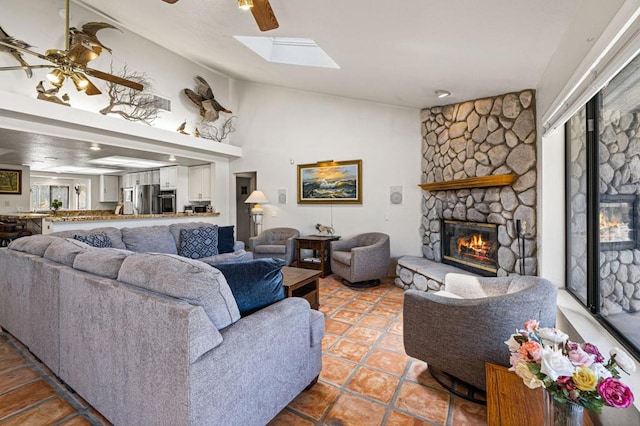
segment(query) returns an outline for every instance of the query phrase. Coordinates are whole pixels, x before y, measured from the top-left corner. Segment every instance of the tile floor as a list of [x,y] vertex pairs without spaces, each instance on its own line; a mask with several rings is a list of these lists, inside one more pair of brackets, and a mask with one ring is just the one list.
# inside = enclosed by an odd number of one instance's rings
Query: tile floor
[[[402,309],[403,291],[393,286],[391,278],[375,288],[356,290],[343,286],[333,275],[321,280],[320,296],[321,310],[326,316],[326,333],[323,343],[323,368],[318,383],[309,390],[302,393],[271,422],[269,426],[310,425],[349,426],[390,425],[486,425],[486,407],[453,396],[441,388],[425,370],[427,365],[404,354],[402,339]],[[0,333],[0,425],[109,425],[108,421],[57,378],[10,335]]]

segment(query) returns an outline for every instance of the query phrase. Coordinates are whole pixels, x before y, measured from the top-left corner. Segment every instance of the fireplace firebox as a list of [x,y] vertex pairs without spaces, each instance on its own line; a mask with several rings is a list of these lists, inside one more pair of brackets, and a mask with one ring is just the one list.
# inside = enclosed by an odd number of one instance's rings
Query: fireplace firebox
[[600,213],[599,217],[600,227],[600,249],[604,251],[609,250],[624,250],[636,248],[636,244],[638,233],[638,198],[634,195],[618,194],[620,195],[602,195],[600,198]]
[[497,276],[498,264],[498,259],[497,255],[499,246],[497,232],[497,225],[487,223],[469,222],[449,220],[442,220],[442,262],[484,276]]

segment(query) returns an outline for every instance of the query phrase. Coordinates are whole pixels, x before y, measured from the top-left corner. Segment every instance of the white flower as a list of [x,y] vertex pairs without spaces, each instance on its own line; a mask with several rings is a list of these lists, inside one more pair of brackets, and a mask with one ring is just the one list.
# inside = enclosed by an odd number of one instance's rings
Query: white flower
[[614,360],[619,367],[628,374],[630,374],[636,371],[636,366],[634,362],[625,352],[615,346],[614,348],[610,350],[610,355]]
[[526,361],[522,360],[516,364],[514,370],[517,375],[522,378],[525,385],[531,389],[534,389],[543,386],[543,382],[534,375],[530,370],[528,366]]
[[512,334],[508,340],[504,342],[509,347],[509,351],[512,352],[516,352],[520,349],[520,344],[515,340],[514,336],[516,336],[516,334]]
[[600,363],[594,363],[589,367],[593,370],[597,377],[599,381],[612,376],[611,372]]
[[553,350],[549,348],[543,348],[542,351],[541,368],[541,372],[549,377],[551,380],[556,381],[559,376],[571,376],[574,371],[574,367],[570,360],[565,356],[563,355],[561,350]]
[[557,344],[564,343],[568,339],[568,335],[556,328],[541,328],[538,330],[538,334],[543,340]]

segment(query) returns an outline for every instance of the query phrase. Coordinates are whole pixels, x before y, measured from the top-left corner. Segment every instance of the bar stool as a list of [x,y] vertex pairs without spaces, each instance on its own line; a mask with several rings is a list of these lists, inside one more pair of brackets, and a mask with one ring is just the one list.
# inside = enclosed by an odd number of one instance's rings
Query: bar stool
[[26,230],[24,223],[18,223],[0,222],[0,247],[7,247],[11,241],[26,235],[32,235],[30,231]]

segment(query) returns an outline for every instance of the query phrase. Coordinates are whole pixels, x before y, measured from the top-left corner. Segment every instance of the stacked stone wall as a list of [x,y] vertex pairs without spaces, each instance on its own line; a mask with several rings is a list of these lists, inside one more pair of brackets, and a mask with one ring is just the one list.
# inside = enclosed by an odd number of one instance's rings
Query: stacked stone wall
[[429,183],[502,174],[517,174],[515,182],[511,186],[440,191],[424,191],[421,233],[423,237],[423,256],[429,260],[441,261],[441,219],[449,219],[497,224],[500,247],[498,254],[498,277],[516,273],[520,270],[520,260],[515,224],[516,219],[526,222],[525,255],[525,273],[535,276],[537,264],[536,235],[537,231],[536,216],[537,197],[535,95],[533,89],[520,92],[444,106],[424,109],[421,113],[423,142],[422,147],[422,183]]

